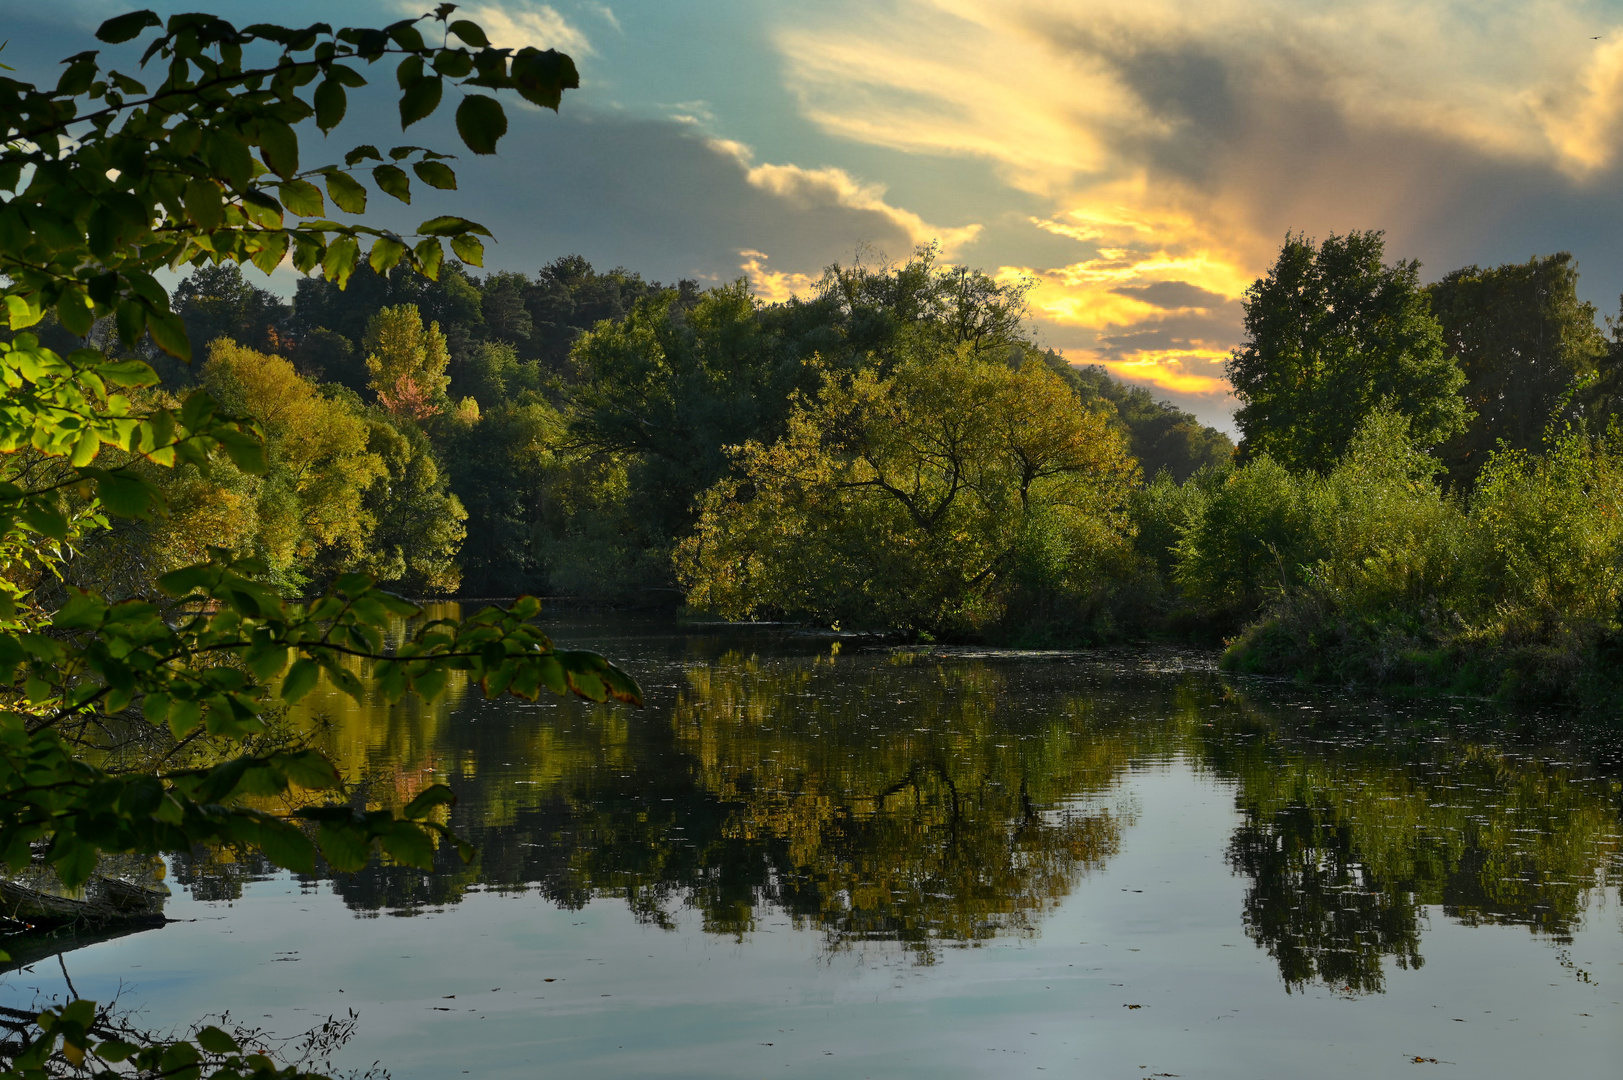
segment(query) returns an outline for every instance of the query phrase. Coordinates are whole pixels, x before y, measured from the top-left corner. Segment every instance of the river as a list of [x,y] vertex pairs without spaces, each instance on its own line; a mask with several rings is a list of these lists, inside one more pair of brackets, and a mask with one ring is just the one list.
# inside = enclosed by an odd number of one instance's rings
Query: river
[[[71,951],[62,960],[80,994],[121,1001],[158,1029],[216,1013],[287,1035],[354,1010],[354,1034],[331,1061],[341,1071],[379,1064],[394,1077],[1007,1077],[1365,1077],[1439,1071],[1476,1078],[1616,1074],[1623,1052],[1623,761],[1618,728],[1452,700],[1397,702],[1220,675],[1210,653],[1162,647],[1079,653],[867,648],[765,629],[681,628],[616,617],[571,617],[548,623],[559,642],[605,651],[641,680],[645,710],[555,700],[490,702],[459,684],[437,706],[354,704],[323,688],[288,721],[314,733],[354,784],[356,805],[398,805],[436,780],[458,792],[449,822],[479,850],[467,865],[445,846],[432,873],[375,862],[360,874],[302,877],[200,851],[169,858],[169,925]],[[7,1004],[64,992],[63,973],[54,959],[5,976]]]

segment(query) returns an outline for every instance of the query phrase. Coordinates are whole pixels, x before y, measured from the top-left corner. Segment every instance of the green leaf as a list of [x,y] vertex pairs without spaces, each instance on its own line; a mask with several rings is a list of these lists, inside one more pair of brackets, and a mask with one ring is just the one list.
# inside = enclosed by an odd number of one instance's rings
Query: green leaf
[[161,21],[155,13],[149,10],[143,10],[110,18],[101,24],[95,35],[98,40],[111,44],[118,44],[131,40],[150,27],[161,27]]
[[380,190],[407,204],[411,202],[409,176],[396,165],[384,164],[374,167],[372,175]]
[[214,568],[206,564],[194,564],[167,573],[157,578],[157,585],[166,594],[177,598],[189,595],[194,592],[207,589],[212,585],[217,573]]
[[413,170],[421,180],[430,186],[442,190],[455,190],[457,186],[456,176],[451,168],[438,161],[419,161],[413,165]]
[[341,122],[347,110],[347,93],[342,83],[330,77],[318,84],[313,96],[313,101],[317,126],[325,133],[329,132]]
[[216,1054],[231,1054],[240,1052],[240,1048],[236,1040],[220,1029],[211,1025],[203,1028],[196,1033],[196,1040],[198,1045],[208,1052]]
[[334,170],[325,174],[328,194],[339,209],[347,213],[356,214],[364,213],[366,207],[367,193],[363,185],[346,173]]
[[540,51],[529,46],[516,53],[512,61],[512,83],[526,100],[555,111],[560,107],[563,90],[579,88],[579,75],[572,59],[567,55],[551,49]]
[[70,889],[76,889],[88,880],[96,865],[98,857],[97,849],[70,833],[58,832],[47,857],[47,862],[54,866],[63,884]]
[[242,210],[251,223],[266,229],[280,228],[283,222],[282,206],[273,198],[259,189],[242,192],[241,199]]
[[422,222],[418,228],[418,234],[426,236],[453,236],[463,233],[474,233],[485,236],[492,236],[489,230],[483,226],[464,218],[448,215],[444,215]]
[[315,872],[315,847],[302,830],[292,823],[270,819],[262,819],[259,826],[258,837],[259,847],[267,858],[278,865],[298,873],[311,874]]
[[158,375],[146,362],[139,360],[129,360],[117,362],[99,364],[95,370],[106,381],[119,387],[142,387],[155,385],[160,381]]
[[402,130],[430,115],[437,109],[443,95],[443,79],[437,75],[420,75],[405,85],[399,103],[399,110]]
[[432,869],[434,849],[429,834],[419,826],[408,822],[398,822],[392,827],[384,831],[380,839],[384,852],[396,861],[424,869]]
[[333,241],[329,246],[322,262],[324,276],[337,285],[341,289],[345,287],[359,256],[359,244],[354,236],[345,236]]
[[93,324],[93,314],[87,295],[76,290],[66,291],[58,302],[55,309],[58,320],[68,332],[78,337],[83,337],[88,334]]
[[463,234],[452,237],[451,244],[453,251],[462,262],[469,265],[482,267],[484,248],[483,242],[476,237],[468,234]]
[[24,524],[38,533],[55,540],[62,541],[67,540],[69,533],[69,524],[65,516],[52,507],[38,501],[32,500],[23,504],[18,510],[18,516]]
[[212,768],[204,775],[197,789],[196,801],[207,803],[219,803],[227,799],[241,788],[248,771],[256,765],[252,757],[240,756]]
[[444,257],[444,251],[439,240],[433,237],[429,237],[419,242],[414,249],[422,273],[431,280],[437,280]]
[[274,760],[292,783],[311,790],[328,790],[342,787],[343,781],[334,764],[318,751],[313,750],[277,754]]
[[290,178],[298,171],[299,157],[298,139],[292,128],[284,122],[263,116],[259,123],[259,144],[264,164],[283,179]]
[[189,364],[192,355],[191,348],[183,320],[171,312],[149,308],[147,317],[148,329],[155,343],[165,352]]
[[493,98],[485,95],[471,94],[464,98],[456,112],[456,127],[463,141],[473,153],[486,155],[495,153],[497,143],[508,130],[508,123],[502,106]]
[[283,183],[280,187],[279,191],[282,202],[287,210],[301,217],[316,217],[325,214],[325,201],[320,190],[307,180],[297,179]]
[[410,801],[401,812],[404,817],[413,820],[420,820],[428,816],[435,807],[454,805],[457,800],[455,794],[448,785],[436,783],[425,789]]
[[10,326],[15,330],[20,330],[38,323],[43,317],[44,313],[37,296],[23,296],[10,294],[5,297],[5,304]]
[[146,520],[166,504],[162,491],[151,482],[138,475],[121,470],[99,474],[96,478],[96,494],[103,508],[113,516]]
[[317,840],[324,855],[333,869],[343,872],[354,872],[364,868],[368,859],[370,848],[369,838],[359,822],[324,822],[318,829]]
[[269,469],[263,442],[253,434],[229,428],[217,428],[214,434],[219,443],[236,466],[242,471],[251,475],[264,475]]
[[294,704],[314,688],[319,678],[320,668],[312,659],[302,658],[295,661],[283,679],[280,693],[283,701],[289,705]]
[[368,144],[363,144],[353,149],[345,155],[345,164],[352,167],[364,160],[382,160],[382,156],[375,146]]
[[138,344],[146,329],[146,310],[138,301],[126,299],[119,302],[116,309],[116,324],[120,343],[129,348]]
[[383,274],[399,263],[409,249],[404,243],[391,237],[379,237],[370,251],[369,264],[376,273]]
[[68,602],[52,617],[52,626],[63,629],[93,629],[100,626],[107,613],[107,605],[93,594],[82,590],[72,589]]
[[467,20],[455,20],[448,25],[447,30],[468,44],[478,48],[485,48],[489,46],[489,41],[482,29],[476,24]]

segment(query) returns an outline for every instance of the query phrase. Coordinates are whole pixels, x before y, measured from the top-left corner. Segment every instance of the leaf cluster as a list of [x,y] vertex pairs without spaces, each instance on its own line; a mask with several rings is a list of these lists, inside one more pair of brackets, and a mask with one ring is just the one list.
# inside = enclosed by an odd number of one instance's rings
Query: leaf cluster
[[[514,90],[531,103],[557,109],[564,90],[579,86],[571,58],[552,50],[495,48],[475,22],[451,18],[455,5],[441,4],[434,13],[378,29],[252,25],[241,28],[209,14],[176,14],[164,22],[149,10],[111,18],[96,33],[103,43],[123,44],[156,29],[137,63],[141,78],[103,65],[96,49],[70,56],[55,88],[0,77],[0,272],[9,280],[5,300],[13,329],[34,324],[49,310],[69,332],[83,336],[97,318],[114,316],[119,339],[129,347],[149,333],[161,349],[185,360],[192,348],[153,270],[224,262],[251,262],[267,274],[287,257],[301,273],[319,268],[340,287],[362,260],[380,272],[402,264],[435,278],[445,258],[444,242],[466,263],[480,265],[486,227],[457,216],[438,216],[422,222],[412,236],[328,217],[328,205],[346,215],[366,212],[369,186],[409,204],[412,182],[405,165],[430,188],[455,189],[456,177],[446,155],[418,146],[356,146],[338,162],[306,168],[296,126],[309,119],[328,133],[344,119],[350,90],[368,85],[367,68],[393,61],[403,128],[434,114],[449,84],[461,93],[455,124],[466,147],[476,154],[491,154],[508,127],[503,105],[486,91]],[[440,30],[440,42],[425,39],[424,30]]]

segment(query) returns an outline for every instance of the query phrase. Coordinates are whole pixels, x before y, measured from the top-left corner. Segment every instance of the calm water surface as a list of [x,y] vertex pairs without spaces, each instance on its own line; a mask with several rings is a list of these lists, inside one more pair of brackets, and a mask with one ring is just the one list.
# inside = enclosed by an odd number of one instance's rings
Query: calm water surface
[[[354,1008],[360,1028],[334,1065],[384,1064],[394,1076],[721,1077],[1362,1077],[1442,1070],[1468,1077],[1617,1076],[1623,1059],[1623,868],[1619,739],[1560,720],[1442,702],[1403,707],[1216,675],[1208,655],[1160,651],[1070,655],[865,651],[764,632],[686,631],[615,619],[576,619],[550,628],[560,641],[600,648],[636,674],[649,696],[643,712],[566,702],[487,702],[464,686],[435,708],[359,706],[322,692],[295,722],[314,725],[368,806],[397,805],[435,780],[457,789],[452,825],[480,848],[469,866],[445,850],[435,873],[375,863],[360,874],[299,878],[197,852],[170,859],[171,925],[67,953],[67,968],[82,995],[121,998],[160,1028],[220,1011],[289,1034]],[[61,971],[52,961],[6,976],[1,999],[62,992]]]

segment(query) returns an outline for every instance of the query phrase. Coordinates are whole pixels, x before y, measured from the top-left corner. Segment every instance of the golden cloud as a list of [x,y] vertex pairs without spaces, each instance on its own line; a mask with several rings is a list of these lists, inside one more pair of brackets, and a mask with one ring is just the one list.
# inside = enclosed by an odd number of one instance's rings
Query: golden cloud
[[1058,349],[1068,362],[1101,366],[1115,376],[1129,382],[1143,383],[1174,393],[1210,397],[1226,397],[1232,392],[1222,366],[1229,356],[1226,350],[1206,348],[1132,351],[1119,356],[1086,349]]
[[[775,36],[786,63],[786,82],[805,116],[829,134],[910,154],[984,159],[1008,185],[1049,204],[1033,226],[1078,242],[1077,259],[1058,266],[1005,265],[999,276],[1032,278],[1031,306],[1039,320],[1114,343],[1073,350],[1074,358],[1102,364],[1118,375],[1180,393],[1224,394],[1221,362],[1241,334],[1233,303],[1272,260],[1285,227],[1365,227],[1392,223],[1433,195],[1436,179],[1413,149],[1544,168],[1579,180],[1613,164],[1623,138],[1623,35],[1617,14],[1559,0],[1465,5],[1411,0],[1348,0],[1328,6],[1285,0],[894,0],[805,15]],[[1224,299],[1224,311],[1151,302],[1150,286],[1181,282]],[[1123,350],[1135,338],[1156,339],[1160,347]]]
[[766,263],[769,257],[765,252],[745,248],[738,253],[744,261],[740,263],[740,268],[748,278],[751,294],[768,304],[785,302],[798,295],[810,294],[817,281],[816,277],[802,273],[773,271],[767,268]]

